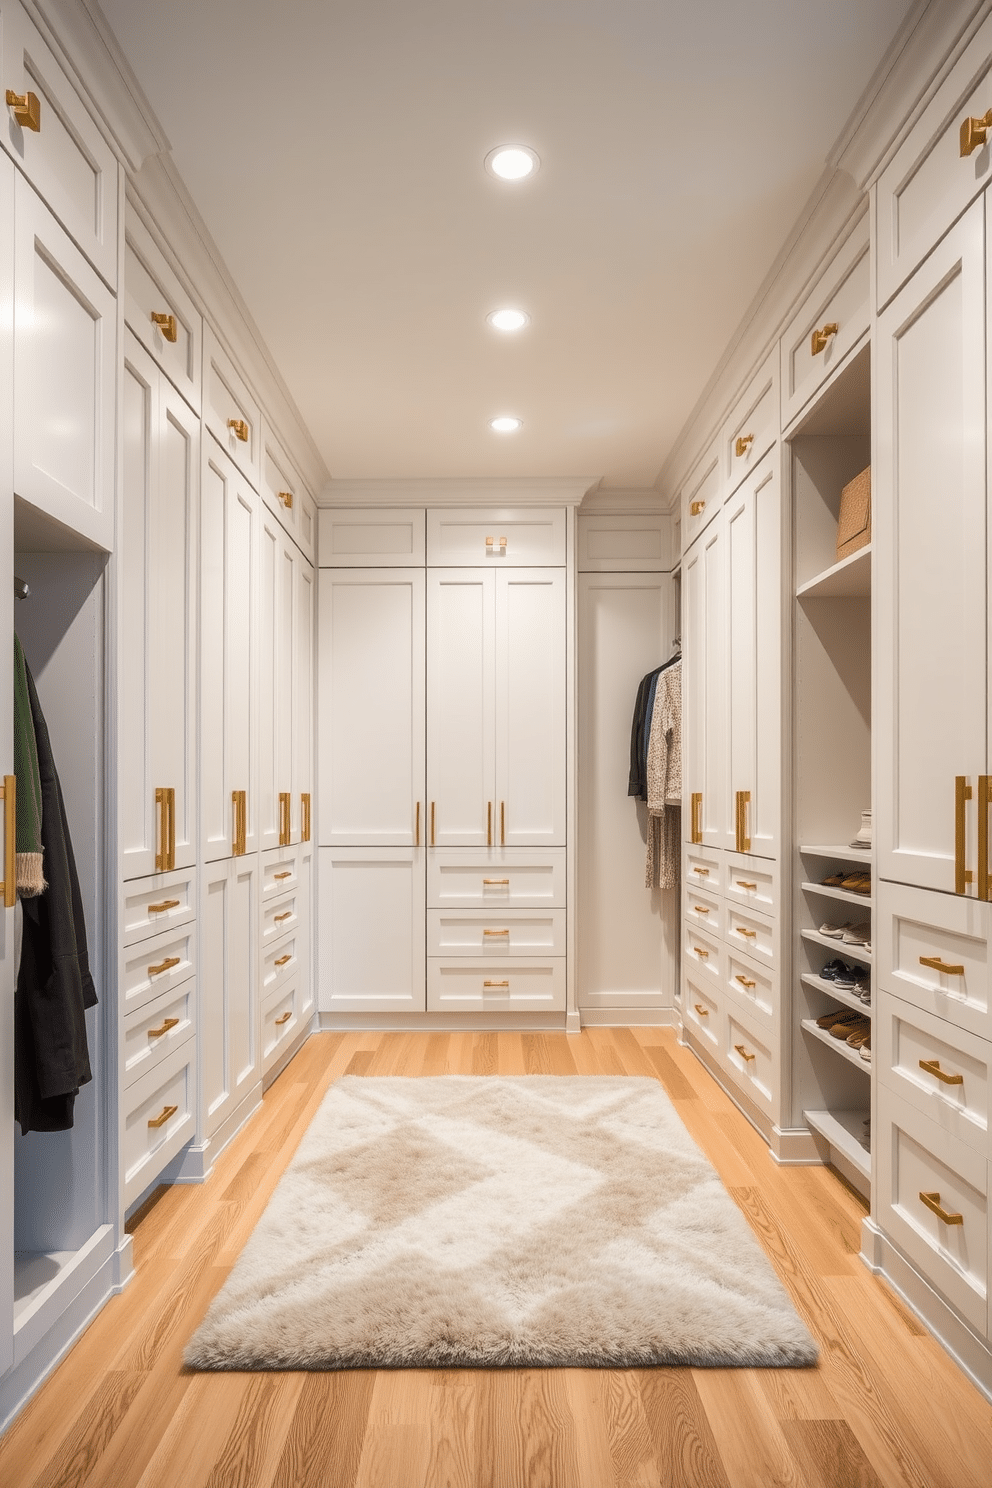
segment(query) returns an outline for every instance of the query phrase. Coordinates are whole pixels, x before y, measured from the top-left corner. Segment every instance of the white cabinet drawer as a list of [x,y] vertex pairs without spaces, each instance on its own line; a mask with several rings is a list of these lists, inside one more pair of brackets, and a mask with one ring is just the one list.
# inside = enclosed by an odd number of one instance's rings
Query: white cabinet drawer
[[728,948],[725,961],[725,988],[739,1009],[761,1023],[773,1018],[779,1005],[778,982],[777,973],[732,949]]
[[196,1039],[189,1038],[166,1056],[161,1065],[126,1089],[122,1108],[122,1134],[125,1206],[131,1204],[185,1145],[192,1140],[195,1131]]
[[426,563],[426,511],[422,509],[325,509],[319,511],[318,563],[322,567],[367,568],[424,567]]
[[459,961],[431,957],[427,964],[427,1011],[432,1012],[563,1012],[565,1008],[565,963],[563,958],[534,959],[522,963]]
[[721,1005],[713,987],[697,975],[696,967],[688,966],[684,969],[683,980],[682,1015],[685,1025],[715,1057],[719,1058]]
[[668,572],[673,566],[673,544],[672,521],[670,513],[645,513],[636,515],[579,514],[577,518],[577,567],[579,572]]
[[128,1087],[162,1063],[176,1047],[195,1034],[197,1019],[196,984],[195,979],[189,979],[179,987],[165,993],[130,1013],[124,1020],[124,1086]]
[[260,483],[261,435],[261,416],[259,407],[233,363],[220,345],[211,327],[206,324],[203,335],[203,420],[221,446],[257,491]]
[[768,917],[777,915],[779,907],[779,871],[777,861],[738,854],[728,854],[725,863],[726,877],[724,892],[727,902],[751,910],[757,910]]
[[919,1008],[958,1025],[985,1039],[992,1039],[992,1021],[989,1004],[988,939],[990,907],[987,903],[913,887],[891,885],[883,881],[878,886],[873,933],[880,985]]
[[695,978],[703,985],[709,985],[717,996],[724,981],[724,969],[725,949],[719,937],[692,924],[685,923],[683,927],[683,960],[686,967],[691,967]]
[[563,508],[540,509],[491,508],[455,510],[427,510],[427,561],[429,566],[562,566],[565,562],[565,512]]
[[202,317],[143,223],[128,210],[125,228],[124,307],[125,321],[194,411],[199,413],[201,405]]
[[728,901],[726,905],[725,922],[725,941],[735,951],[744,953],[766,967],[776,965],[778,959],[776,925],[769,917],[738,906]]
[[299,892],[295,892],[278,899],[263,903],[261,913],[261,945],[265,948],[288,933],[299,928],[302,908]]
[[289,1045],[300,1030],[301,1018],[299,983],[294,982],[291,986],[281,987],[263,1002],[261,1014],[262,1024],[262,1056],[263,1072],[267,1072],[285,1047]]
[[3,7],[3,89],[22,97],[33,93],[39,104],[38,130],[19,124],[13,107],[6,104],[0,141],[108,285],[116,290],[118,279],[119,173],[115,155],[45,41],[19,4],[13,3]]
[[263,1002],[279,989],[289,980],[297,975],[300,969],[300,960],[297,935],[291,935],[268,949],[262,957],[261,974],[261,995]]
[[778,1064],[768,1029],[758,1030],[753,1021],[736,1010],[728,1009],[723,1017],[721,1061],[732,1080],[747,1098],[767,1114],[774,1114],[778,1105]]
[[720,441],[716,440],[708,449],[693,469],[683,486],[680,495],[682,549],[686,551],[698,535],[716,515],[722,503],[724,486],[720,455]]
[[128,881],[122,885],[121,930],[123,944],[128,946],[167,930],[174,931],[196,918],[196,870],[187,869]]
[[780,436],[779,382],[779,353],[776,345],[739,399],[724,427],[721,439],[725,492],[731,493],[759,462]]
[[988,1153],[989,1079],[992,1045],[885,992],[878,997],[873,1020],[873,1061],[879,1080],[953,1137]]
[[291,461],[267,421],[263,421],[261,469],[261,494],[266,504],[311,562],[315,559],[316,535],[316,505]]
[[960,151],[960,130],[965,119],[982,117],[992,106],[992,16],[985,20],[913,126],[878,180],[876,194],[876,268],[878,309],[882,308],[970,203],[992,181],[992,155],[987,144],[962,158]]
[[550,910],[545,913],[513,911],[487,915],[475,914],[470,911],[446,911],[433,909],[428,911],[428,956],[484,956],[488,958],[548,956],[565,956],[565,910]]
[[261,896],[263,900],[270,899],[296,889],[299,884],[299,867],[298,846],[270,850],[262,854]]
[[191,923],[184,928],[145,940],[125,949],[123,954],[122,983],[122,1010],[126,1018],[134,1008],[141,1007],[167,990],[174,988],[193,975],[195,968],[195,925]]
[[685,885],[684,900],[684,919],[688,928],[696,928],[715,937],[723,937],[723,901],[716,895],[689,883]]
[[[705,888],[718,895],[722,893],[724,880],[724,856],[719,850],[693,844],[684,844],[684,880],[687,890],[692,886]],[[688,807],[684,807],[684,812],[688,812]]]
[[[870,318],[869,224],[867,216],[860,221],[818,281],[783,335],[781,342],[782,374],[782,425],[787,427],[820,386],[847,355],[868,329]],[[820,333],[822,339],[814,343],[815,333]]]
[[465,909],[540,908],[565,907],[565,849],[536,852],[507,849],[481,853],[471,849],[438,849],[428,855],[428,906],[439,909]]
[[[987,1288],[989,1235],[987,1159],[965,1144],[961,1144],[882,1085],[879,1089],[875,1139],[878,1182],[878,1222],[928,1279],[981,1335],[988,1334]],[[959,1222],[949,1223],[935,1212],[921,1195],[927,1195],[947,1216],[960,1216]]]

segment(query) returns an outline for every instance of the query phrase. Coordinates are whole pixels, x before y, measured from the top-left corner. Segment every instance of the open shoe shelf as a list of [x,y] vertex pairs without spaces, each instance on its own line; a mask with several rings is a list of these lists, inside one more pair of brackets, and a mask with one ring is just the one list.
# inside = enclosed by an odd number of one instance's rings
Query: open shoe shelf
[[[834,1038],[827,1030],[819,1028],[814,1019],[802,1019],[801,1026],[827,1047],[867,1074],[871,1072],[871,1063],[861,1059],[859,1051],[854,1049],[844,1040]],[[867,1008],[862,1010],[869,1016]]]
[[864,1004],[856,994],[850,991],[836,987],[835,984],[812,973],[804,973],[801,977],[802,983],[847,1006],[862,1012],[868,1017],[872,1017],[872,1008],[870,1004]]
[[864,1122],[867,1112],[846,1110],[838,1111],[806,1110],[803,1114],[809,1126],[826,1140],[869,1180],[871,1176],[871,1156],[860,1140]]

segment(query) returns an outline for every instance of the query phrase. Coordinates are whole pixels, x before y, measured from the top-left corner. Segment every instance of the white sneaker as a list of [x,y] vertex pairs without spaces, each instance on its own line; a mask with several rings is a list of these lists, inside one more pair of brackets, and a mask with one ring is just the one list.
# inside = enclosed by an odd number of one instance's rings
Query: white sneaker
[[844,943],[861,946],[866,949],[870,949],[871,926],[867,921],[857,925],[847,925],[843,931],[843,939]]
[[839,939],[847,939],[847,932],[851,931],[854,927],[850,922],[840,925],[836,925],[828,922],[823,924],[819,927],[819,933],[830,938]]

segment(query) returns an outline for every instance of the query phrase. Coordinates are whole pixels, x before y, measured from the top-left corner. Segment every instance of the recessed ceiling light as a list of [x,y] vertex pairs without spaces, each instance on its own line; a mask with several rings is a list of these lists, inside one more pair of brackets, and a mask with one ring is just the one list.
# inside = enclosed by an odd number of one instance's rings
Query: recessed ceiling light
[[526,313],[517,309],[505,308],[492,312],[487,318],[488,322],[495,328],[501,331],[510,332],[518,330],[527,324],[530,318]]
[[508,433],[515,432],[522,427],[522,420],[514,416],[500,416],[491,420],[489,425],[492,430],[499,433]]
[[539,169],[540,161],[536,153],[528,147],[520,145],[504,145],[493,150],[487,156],[485,162],[486,170],[504,180],[513,181],[521,180]]

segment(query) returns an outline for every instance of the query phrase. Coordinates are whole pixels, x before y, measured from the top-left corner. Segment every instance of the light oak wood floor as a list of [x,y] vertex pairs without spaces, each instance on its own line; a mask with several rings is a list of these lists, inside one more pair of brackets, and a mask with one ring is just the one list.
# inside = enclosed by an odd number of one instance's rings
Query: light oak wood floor
[[[0,1484],[7,1488],[62,1488],[81,1484],[114,1488],[471,1488],[763,1488],[783,1484],[827,1488],[909,1485],[918,1488],[988,1488],[992,1480],[992,1409],[890,1290],[858,1261],[861,1203],[828,1169],[775,1167],[760,1138],[668,1029],[589,1029],[580,1034],[322,1034],[312,1037],[267,1094],[261,1109],[219,1160],[206,1186],[160,1189],[131,1223],[137,1273],[122,1296],[111,1301],[0,1442]],[[432,1371],[195,1375],[181,1367],[182,1347],[233,1264],[331,1080],[346,1072],[371,1075],[464,1073],[649,1075],[658,1078],[747,1217],[822,1348],[816,1370]]]

